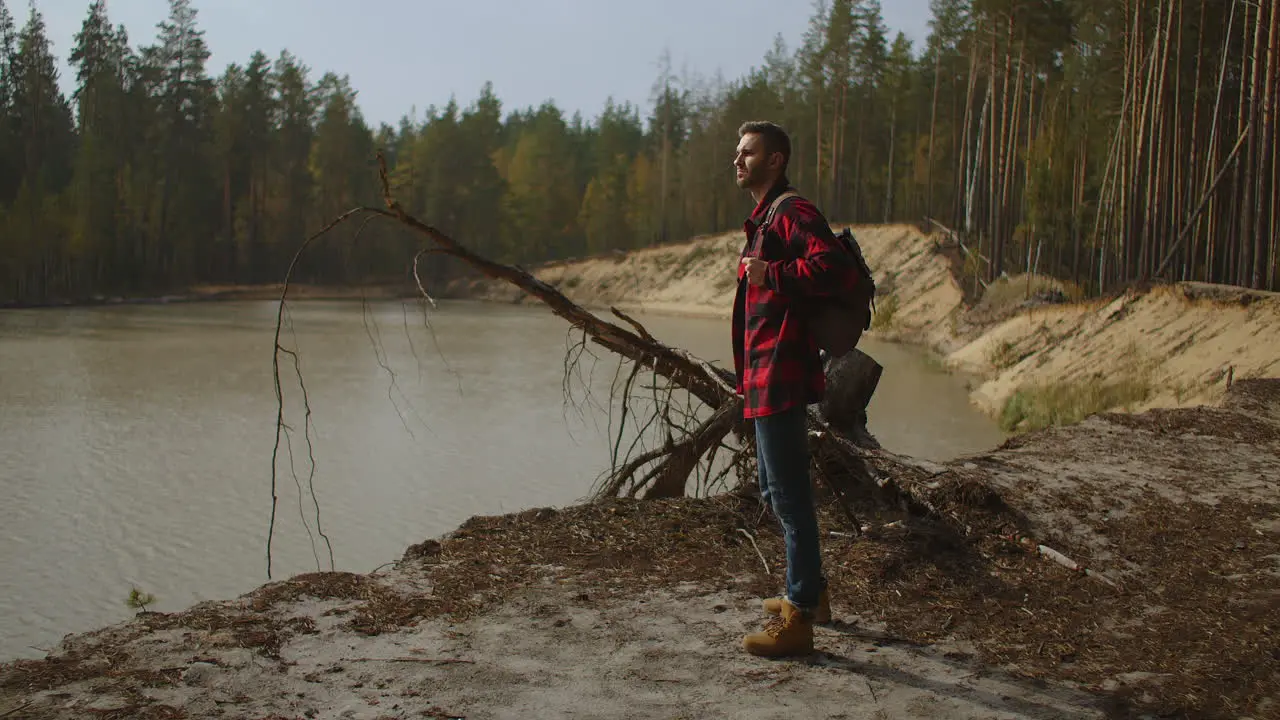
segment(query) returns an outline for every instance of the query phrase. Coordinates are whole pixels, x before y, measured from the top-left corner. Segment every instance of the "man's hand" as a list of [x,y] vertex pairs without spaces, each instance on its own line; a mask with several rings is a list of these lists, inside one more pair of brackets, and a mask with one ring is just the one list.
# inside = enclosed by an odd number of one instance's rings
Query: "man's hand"
[[752,257],[744,259],[743,262],[746,276],[750,284],[759,287],[764,285],[767,263],[759,258]]

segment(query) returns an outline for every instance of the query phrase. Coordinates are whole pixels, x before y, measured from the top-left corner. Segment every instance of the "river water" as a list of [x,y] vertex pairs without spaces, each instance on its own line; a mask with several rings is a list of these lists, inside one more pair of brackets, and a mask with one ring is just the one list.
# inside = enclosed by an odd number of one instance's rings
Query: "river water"
[[[277,303],[247,302],[0,311],[0,659],[41,656],[66,634],[128,619],[124,601],[133,585],[157,597],[153,610],[174,611],[203,600],[231,598],[264,583],[277,407],[271,353]],[[470,516],[569,504],[585,498],[609,459],[607,397],[617,370],[617,358],[596,347],[569,381],[574,403],[565,405],[564,357],[578,337],[545,308],[447,301],[430,314],[430,332],[415,303],[291,303],[282,344],[297,348],[312,418],[310,454],[300,388],[289,356],[282,356],[282,385],[292,441],[280,444],[273,578],[329,567],[327,546],[316,534],[316,503],[337,569],[364,573],[399,557],[407,545],[448,532]],[[870,429],[890,450],[941,460],[991,447],[1003,439],[996,426],[969,406],[964,385],[909,348],[866,341],[861,346],[886,368],[870,410]],[[732,368],[727,321],[641,316],[656,338]]]

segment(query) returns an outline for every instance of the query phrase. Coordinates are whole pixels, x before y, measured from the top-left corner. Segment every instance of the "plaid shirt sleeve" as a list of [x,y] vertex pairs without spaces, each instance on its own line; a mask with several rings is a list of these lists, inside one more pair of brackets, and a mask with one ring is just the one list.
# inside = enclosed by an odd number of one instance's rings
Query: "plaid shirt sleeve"
[[768,263],[763,287],[749,285],[740,262],[738,270],[739,285],[734,308],[733,332],[738,391],[744,397],[744,418],[754,418],[821,401],[825,390],[825,377],[816,341],[807,329],[802,307],[805,298],[834,295],[855,277],[841,263],[830,228],[815,206],[802,198],[793,198],[782,205],[767,228],[755,236],[769,202],[781,192],[780,188],[767,195],[744,226],[748,241],[742,257],[759,257]]
[[790,298],[800,299],[807,297],[832,297],[846,289],[846,285],[855,279],[838,251],[835,239],[827,222],[813,204],[801,198],[790,200],[790,206],[776,215],[773,224],[775,231],[785,242],[786,258],[769,262],[765,276],[765,286]]

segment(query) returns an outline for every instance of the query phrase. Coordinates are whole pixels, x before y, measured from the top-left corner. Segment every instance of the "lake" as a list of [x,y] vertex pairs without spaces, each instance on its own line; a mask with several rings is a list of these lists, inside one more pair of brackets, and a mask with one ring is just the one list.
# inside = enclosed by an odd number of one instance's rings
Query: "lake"
[[[264,583],[277,407],[271,355],[277,304],[271,301],[0,311],[0,658],[40,657],[64,635],[128,619],[124,602],[133,585],[156,596],[155,610],[176,611],[203,600],[232,598]],[[587,497],[610,458],[608,395],[618,369],[617,358],[598,346],[589,347],[570,383],[574,403],[565,403],[565,354],[579,337],[545,308],[452,301],[427,314],[414,302],[291,302],[282,344],[297,349],[311,413],[310,453],[300,387],[289,357],[282,354],[282,384],[291,441],[280,445],[273,578],[328,568],[328,551],[316,532],[316,505],[338,569],[364,573],[397,559],[408,545],[449,532],[469,517],[574,503]],[[939,460],[994,447],[1005,436],[969,404],[963,378],[947,374],[914,349],[864,340],[862,347],[886,368],[870,410],[870,429],[889,450]],[[640,316],[658,339],[731,369],[728,321]]]

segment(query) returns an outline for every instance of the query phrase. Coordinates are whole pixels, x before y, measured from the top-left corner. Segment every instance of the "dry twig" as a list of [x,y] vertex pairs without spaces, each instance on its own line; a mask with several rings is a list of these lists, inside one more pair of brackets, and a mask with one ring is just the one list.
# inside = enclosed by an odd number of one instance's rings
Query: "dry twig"
[[770,575],[772,574],[769,566],[763,554],[760,550],[753,535],[743,528],[738,528],[737,531],[747,537],[760,559],[766,574]]

